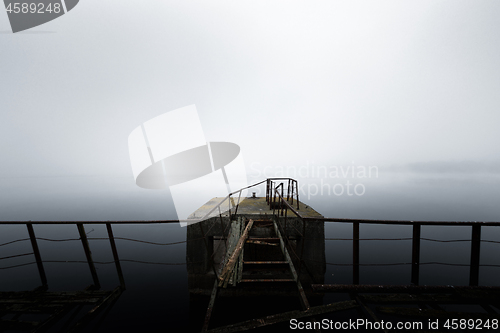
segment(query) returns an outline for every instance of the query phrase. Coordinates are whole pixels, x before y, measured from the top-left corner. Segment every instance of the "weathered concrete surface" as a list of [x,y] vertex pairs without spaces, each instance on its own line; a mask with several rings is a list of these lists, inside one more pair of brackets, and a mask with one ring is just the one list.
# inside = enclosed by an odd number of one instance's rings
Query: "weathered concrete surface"
[[[259,197],[255,198],[240,198],[240,202],[237,213],[240,214],[244,214],[261,215],[272,214],[272,210],[269,205],[267,205],[265,197]],[[217,197],[213,198],[189,216],[190,219],[203,217],[218,204],[224,201],[220,208],[225,207],[226,211],[231,206],[231,213],[234,213],[235,209],[233,205],[238,204],[238,198],[237,196],[233,198],[231,203],[228,199]],[[322,215],[304,203],[300,202],[298,212],[304,217],[323,217]],[[219,210],[217,209],[208,216],[211,217],[219,216]],[[287,216],[294,217],[293,213],[289,211]],[[224,216],[229,216],[227,211],[221,215],[223,215]],[[296,201],[294,201],[293,207],[296,208]]]

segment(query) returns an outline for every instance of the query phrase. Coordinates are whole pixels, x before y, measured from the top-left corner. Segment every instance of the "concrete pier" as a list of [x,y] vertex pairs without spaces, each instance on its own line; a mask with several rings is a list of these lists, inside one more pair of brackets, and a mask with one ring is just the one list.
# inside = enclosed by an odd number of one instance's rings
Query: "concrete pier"
[[[325,265],[324,223],[320,221],[316,223],[308,222],[306,226],[291,211],[287,211],[287,216],[278,216],[277,208],[273,216],[273,211],[266,202],[266,198],[258,197],[240,200],[239,206],[231,208],[231,214],[237,213],[238,217],[255,220],[256,222],[244,247],[245,261],[252,262],[266,256],[272,261],[277,261],[280,253],[279,246],[266,246],[266,243],[277,241],[276,235],[272,227],[272,221],[276,218],[282,226],[287,226],[283,230],[289,240],[292,251],[291,257],[295,267],[300,267],[300,263],[296,255],[301,254],[303,258],[314,259],[302,265],[299,271],[301,281],[307,286],[313,283],[320,283],[324,281]],[[187,243],[186,254],[188,274],[188,285],[191,293],[206,295],[211,293],[215,277],[213,267],[219,267],[226,251],[225,240],[230,229],[230,213],[227,211],[220,215],[215,213],[205,221],[187,226]],[[262,293],[263,290],[254,284],[249,285],[242,284],[235,288],[229,288],[221,290],[221,296],[227,295],[238,296]],[[267,288],[265,293],[286,296],[296,293],[295,286],[274,284],[272,289]],[[194,218],[200,218],[221,202],[225,198],[213,198],[191,215]],[[312,218],[322,218],[323,216],[305,203],[300,202],[299,214]],[[203,238],[203,232],[208,240],[206,244],[198,239]],[[267,241],[261,242],[255,239],[268,239]],[[275,276],[283,277],[279,275],[268,276],[271,280]],[[250,268],[252,265],[243,265]],[[308,293],[309,288],[305,288]]]

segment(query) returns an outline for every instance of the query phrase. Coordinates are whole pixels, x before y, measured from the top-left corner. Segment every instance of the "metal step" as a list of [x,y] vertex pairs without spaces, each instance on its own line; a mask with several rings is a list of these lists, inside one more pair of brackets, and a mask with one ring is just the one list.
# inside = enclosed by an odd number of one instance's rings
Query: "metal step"
[[247,238],[247,240],[251,240],[266,241],[274,241],[278,242],[279,240],[279,238],[277,237],[251,237]]
[[245,283],[254,282],[296,282],[292,279],[242,279],[241,281],[242,283],[247,282]]
[[266,245],[273,246],[279,246],[279,243],[272,243],[258,240],[254,239],[247,239],[246,242],[248,244]]
[[288,262],[286,261],[245,261],[242,263],[247,264],[253,264],[257,265],[262,264],[288,264]]

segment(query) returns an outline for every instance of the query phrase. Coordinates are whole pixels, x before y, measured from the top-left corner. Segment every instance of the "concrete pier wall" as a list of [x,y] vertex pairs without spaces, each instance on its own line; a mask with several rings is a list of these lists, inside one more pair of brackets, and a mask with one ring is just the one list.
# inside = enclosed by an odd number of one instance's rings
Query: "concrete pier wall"
[[[188,276],[188,285],[190,293],[203,294],[209,294],[212,289],[215,277],[212,266],[212,261],[216,262],[216,268],[219,267],[221,252],[225,251],[223,242],[219,240],[223,233],[227,235],[230,229],[228,216],[210,218],[204,221],[187,227],[187,239],[186,256]],[[296,256],[300,256],[301,252],[305,262],[300,269],[300,279],[305,289],[312,283],[323,283],[326,268],[325,259],[324,222],[307,221],[305,230],[301,220],[296,217],[286,219],[286,229],[284,229],[285,223],[285,217],[280,217],[279,222],[285,231],[283,237],[289,237],[292,249],[295,253],[290,253],[297,272],[299,268],[299,261]],[[248,219],[258,220],[267,219],[272,220],[272,215],[260,214],[237,214]],[[273,228],[253,228],[252,232],[259,237],[270,237],[266,233]],[[280,294],[279,286],[273,292]],[[206,244],[203,238],[203,232],[206,236]],[[305,237],[301,236],[305,231]],[[285,294],[290,291],[284,290]]]

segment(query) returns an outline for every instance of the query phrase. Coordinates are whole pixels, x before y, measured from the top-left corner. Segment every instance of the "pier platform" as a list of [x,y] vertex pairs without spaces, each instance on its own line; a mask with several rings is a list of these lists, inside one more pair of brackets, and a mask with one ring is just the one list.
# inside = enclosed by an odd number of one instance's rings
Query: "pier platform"
[[[241,198],[239,204],[237,212],[238,214],[251,215],[273,215],[273,210],[267,202],[265,197],[247,197],[245,198]],[[235,213],[235,207],[238,203],[238,198],[233,198],[233,203],[229,203],[229,199],[221,197],[214,197],[189,216],[189,219],[199,218],[203,217],[223,201],[227,201],[222,205],[226,205],[226,212],[222,213],[222,216],[228,216],[227,207],[231,206],[231,213]],[[296,210],[304,217],[317,218],[323,218],[323,216],[307,204],[299,201],[299,209]],[[212,217],[219,216],[219,212],[217,209],[207,217]],[[296,206],[296,200],[294,202]],[[293,214],[289,215],[293,217]]]

